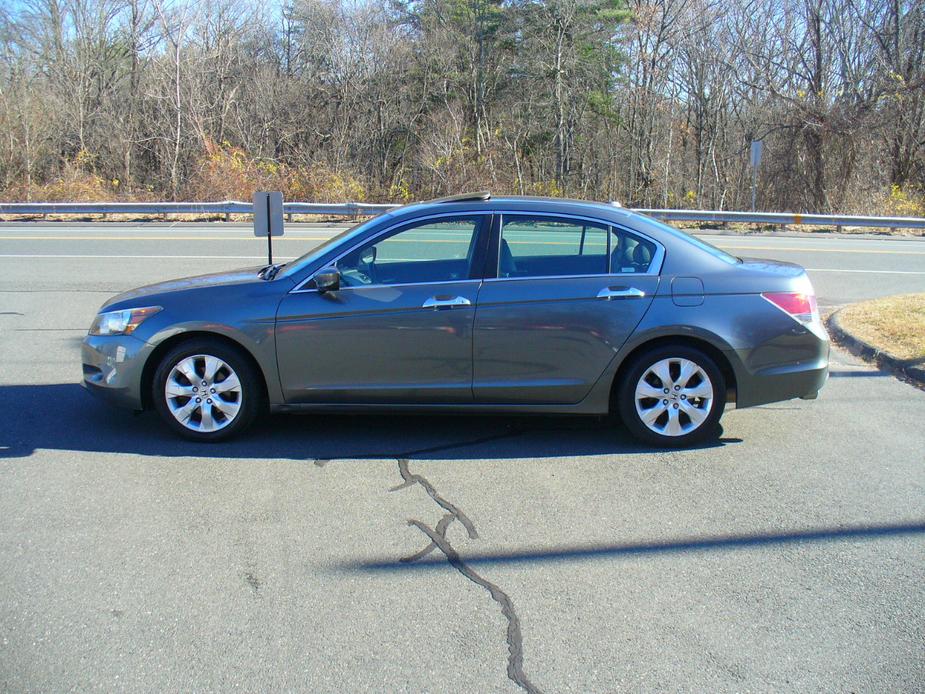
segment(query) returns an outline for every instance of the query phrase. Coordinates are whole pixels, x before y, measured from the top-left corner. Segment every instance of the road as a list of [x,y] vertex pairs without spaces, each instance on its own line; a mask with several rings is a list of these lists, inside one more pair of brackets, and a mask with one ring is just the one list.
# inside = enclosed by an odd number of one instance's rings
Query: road
[[[701,449],[671,452],[644,450],[608,422],[550,417],[273,417],[240,442],[204,447],[171,438],[152,416],[113,411],[89,398],[79,386],[79,344],[96,309],[111,294],[143,283],[262,262],[263,245],[244,226],[0,224],[0,675],[0,691],[507,691],[922,691],[925,687],[925,393],[836,350],[831,378],[818,399],[727,412],[721,441]],[[739,255],[790,259],[808,267],[821,301],[827,308],[878,295],[925,290],[925,239],[715,235],[703,237]],[[337,232],[333,226],[294,226],[274,245],[280,256],[293,257]],[[415,564],[399,561],[429,547],[429,532],[446,514],[452,508],[449,541]]]

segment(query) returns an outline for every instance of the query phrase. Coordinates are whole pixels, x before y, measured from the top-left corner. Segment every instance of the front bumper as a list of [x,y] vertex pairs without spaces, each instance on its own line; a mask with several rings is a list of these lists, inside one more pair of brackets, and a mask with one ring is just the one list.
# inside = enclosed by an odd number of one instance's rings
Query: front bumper
[[145,362],[153,348],[143,341],[129,335],[113,336],[95,336],[87,335],[82,344],[83,386],[92,393],[117,406],[138,410],[143,409],[142,392],[142,376]]

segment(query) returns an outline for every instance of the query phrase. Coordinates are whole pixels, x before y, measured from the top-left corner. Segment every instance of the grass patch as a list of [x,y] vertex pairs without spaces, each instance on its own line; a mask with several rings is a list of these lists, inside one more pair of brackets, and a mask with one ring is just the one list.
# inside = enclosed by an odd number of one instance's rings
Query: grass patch
[[900,359],[913,360],[925,358],[925,294],[908,294],[867,301],[846,307],[838,314],[842,327],[856,337]]

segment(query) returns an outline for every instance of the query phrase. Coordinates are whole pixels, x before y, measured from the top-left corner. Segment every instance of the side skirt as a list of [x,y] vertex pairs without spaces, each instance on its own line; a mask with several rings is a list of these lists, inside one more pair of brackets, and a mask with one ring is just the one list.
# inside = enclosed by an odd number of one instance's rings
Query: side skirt
[[573,405],[551,404],[426,404],[366,403],[319,403],[297,404],[276,404],[269,406],[272,413],[303,413],[316,412],[339,413],[372,413],[401,412],[435,414],[547,414],[599,416],[608,414],[607,408],[593,408],[587,401]]

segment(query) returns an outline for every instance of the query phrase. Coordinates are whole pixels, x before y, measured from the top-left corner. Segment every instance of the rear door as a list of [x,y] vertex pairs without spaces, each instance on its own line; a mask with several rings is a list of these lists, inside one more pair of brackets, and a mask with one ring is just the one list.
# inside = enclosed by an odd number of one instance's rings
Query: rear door
[[473,360],[473,392],[476,403],[558,404],[575,403],[585,397],[646,312],[656,291],[663,249],[655,242],[598,220],[567,216],[523,213],[496,215],[492,233],[489,272],[479,292],[475,318]]

